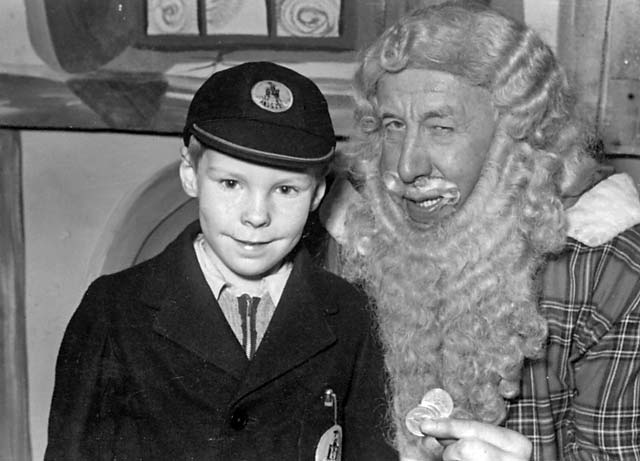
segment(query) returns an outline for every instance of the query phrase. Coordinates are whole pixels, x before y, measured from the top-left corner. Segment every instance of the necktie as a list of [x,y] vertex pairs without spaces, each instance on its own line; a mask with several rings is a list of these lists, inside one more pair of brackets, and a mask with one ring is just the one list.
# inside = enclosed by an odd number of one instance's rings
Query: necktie
[[261,298],[257,297],[253,297],[248,294],[243,294],[237,298],[238,300],[238,306],[241,320],[242,332],[242,344],[248,358],[251,360],[255,354],[257,341],[256,320],[257,307],[258,307]]

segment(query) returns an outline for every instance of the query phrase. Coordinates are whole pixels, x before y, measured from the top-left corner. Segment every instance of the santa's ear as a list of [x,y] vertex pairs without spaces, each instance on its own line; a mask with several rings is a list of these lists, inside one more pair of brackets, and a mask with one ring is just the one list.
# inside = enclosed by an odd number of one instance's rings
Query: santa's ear
[[188,196],[193,197],[198,197],[199,192],[198,187],[196,166],[193,163],[189,155],[186,147],[182,147],[181,152],[181,159],[179,169],[180,177],[183,189]]
[[591,157],[580,154],[575,155],[566,155],[564,159],[564,174],[563,179],[560,185],[561,196],[565,209],[574,204],[583,193],[595,185],[615,172],[614,166],[604,164]]

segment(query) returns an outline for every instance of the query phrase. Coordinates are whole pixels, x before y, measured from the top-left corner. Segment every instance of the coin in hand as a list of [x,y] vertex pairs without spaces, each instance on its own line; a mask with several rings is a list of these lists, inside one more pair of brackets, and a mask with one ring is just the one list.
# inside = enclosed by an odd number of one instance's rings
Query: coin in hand
[[419,405],[408,412],[405,418],[405,424],[408,430],[413,434],[420,437],[424,436],[420,429],[420,423],[426,419],[431,419],[446,418],[450,416],[453,410],[454,405],[451,396],[443,389],[436,388],[427,392],[422,399]]

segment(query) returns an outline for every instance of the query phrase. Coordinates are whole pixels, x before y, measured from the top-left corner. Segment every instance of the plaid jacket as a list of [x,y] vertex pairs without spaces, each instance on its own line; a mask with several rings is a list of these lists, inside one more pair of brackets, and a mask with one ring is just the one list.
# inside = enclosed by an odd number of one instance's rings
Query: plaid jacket
[[623,460],[640,459],[640,225],[636,225],[604,244],[592,248],[571,239],[564,252],[550,260],[541,276],[541,309],[548,319],[549,335],[545,358],[526,365],[523,375],[522,395],[510,405],[506,426],[528,436],[534,445],[533,460]]

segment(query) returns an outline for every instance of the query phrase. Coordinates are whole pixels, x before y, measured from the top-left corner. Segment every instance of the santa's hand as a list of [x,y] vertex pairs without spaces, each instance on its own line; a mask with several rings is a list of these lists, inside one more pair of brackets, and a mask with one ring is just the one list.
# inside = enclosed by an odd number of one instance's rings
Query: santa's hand
[[443,461],[527,461],[531,458],[532,447],[531,443],[527,438],[515,431],[486,423],[470,420],[446,418],[442,419],[424,420],[420,425],[420,429],[427,437],[422,441],[426,443],[430,436],[437,438],[445,447],[442,456]]

